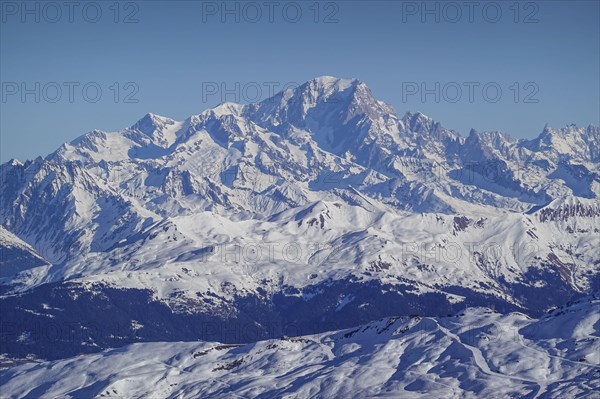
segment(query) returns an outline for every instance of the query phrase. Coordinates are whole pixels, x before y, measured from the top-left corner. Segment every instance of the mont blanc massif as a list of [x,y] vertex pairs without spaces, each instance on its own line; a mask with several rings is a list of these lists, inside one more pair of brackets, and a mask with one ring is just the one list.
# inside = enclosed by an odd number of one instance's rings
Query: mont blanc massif
[[500,131],[458,133],[420,113],[397,114],[392,107],[376,99],[365,83],[354,79],[320,77],[253,104],[224,103],[181,121],[150,114],[117,133],[94,130],[62,146],[50,155],[22,163],[14,159],[1,165],[0,257],[0,397],[321,398],[596,398],[600,389],[600,127],[547,127],[534,139],[515,139]]

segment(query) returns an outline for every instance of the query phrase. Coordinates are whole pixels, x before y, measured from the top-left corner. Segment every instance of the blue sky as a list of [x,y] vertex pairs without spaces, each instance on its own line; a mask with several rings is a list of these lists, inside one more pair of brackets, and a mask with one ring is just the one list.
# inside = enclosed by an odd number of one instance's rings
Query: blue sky
[[[347,1],[335,2],[277,2],[271,10],[260,1],[248,6],[241,2],[212,2],[188,1],[119,2],[118,14],[112,1],[82,2],[71,11],[59,2],[60,12],[42,2],[1,2],[0,71],[2,85],[0,117],[0,162],[15,158],[23,160],[50,153],[63,143],[93,129],[116,130],[129,126],[148,112],[183,119],[225,100],[245,102],[267,96],[270,87],[292,86],[320,75],[357,78],[367,83],[376,97],[391,104],[399,114],[419,110],[466,136],[469,130],[503,130],[516,137],[532,138],[548,123],[553,126],[599,124],[600,94],[600,14],[599,1],[477,2],[471,11],[460,1],[446,7],[444,2]],[[100,88],[103,97],[96,98],[96,89]],[[22,98],[23,89],[30,91]]]

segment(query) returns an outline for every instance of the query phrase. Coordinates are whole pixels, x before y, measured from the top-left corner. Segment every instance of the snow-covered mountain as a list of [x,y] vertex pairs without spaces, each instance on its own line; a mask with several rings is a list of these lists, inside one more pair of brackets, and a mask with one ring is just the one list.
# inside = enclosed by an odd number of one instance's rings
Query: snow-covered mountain
[[[21,357],[59,358],[139,341],[167,341],[205,339],[240,343],[275,337],[286,325],[295,324],[303,335],[339,329],[394,315],[442,316],[472,306],[488,306],[504,312],[521,311],[533,316],[599,288],[600,176],[599,127],[552,129],[547,126],[535,140],[516,140],[501,132],[471,132],[465,137],[418,112],[399,117],[389,105],[375,99],[369,87],[357,80],[320,77],[256,104],[225,103],[180,122],[149,113],[130,127],[117,132],[92,131],[64,145],[48,156],[23,163],[14,160],[0,166],[0,226],[27,245],[30,260],[3,262],[0,271],[0,301],[6,322],[13,326],[0,342],[0,353]],[[254,325],[251,336],[227,332],[226,325]],[[50,341],[46,332],[50,325],[60,327]]]
[[600,388],[600,329],[600,300],[590,297],[555,310],[539,319],[532,319],[521,313],[500,314],[486,308],[470,308],[457,315],[439,318],[412,316],[386,318],[350,329],[307,336],[289,336],[243,345],[230,345],[214,342],[143,343],[53,362],[27,364],[0,371],[0,383],[5,397],[95,397],[116,398],[151,397],[170,398],[191,397],[214,398],[432,398],[594,398]]

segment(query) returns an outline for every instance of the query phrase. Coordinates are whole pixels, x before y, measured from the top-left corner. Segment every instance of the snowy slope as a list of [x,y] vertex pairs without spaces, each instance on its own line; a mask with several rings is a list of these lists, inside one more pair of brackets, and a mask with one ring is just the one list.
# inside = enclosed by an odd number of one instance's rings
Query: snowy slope
[[243,345],[226,345],[215,342],[165,343],[139,344],[59,361],[38,364],[32,363],[0,371],[0,386],[4,395],[9,398],[36,397],[157,397],[168,398],[191,397],[214,398],[431,398],[505,398],[509,397],[548,398],[591,398],[599,388],[600,360],[598,351],[600,316],[598,299],[588,298],[559,309],[537,321],[519,313],[501,314],[485,308],[470,308],[455,316],[436,319],[416,316],[387,318],[351,329],[314,335],[282,338]]

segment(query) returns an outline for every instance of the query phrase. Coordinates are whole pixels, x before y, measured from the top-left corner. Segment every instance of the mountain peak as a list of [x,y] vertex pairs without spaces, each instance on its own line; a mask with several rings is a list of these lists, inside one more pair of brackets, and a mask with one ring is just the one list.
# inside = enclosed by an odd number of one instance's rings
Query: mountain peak
[[345,79],[328,76],[321,76],[308,81],[296,88],[287,91],[286,97],[295,102],[300,102],[306,107],[311,108],[321,103],[338,103],[343,102],[351,97],[356,95],[359,91],[367,93],[370,98],[375,101],[368,88],[365,84],[356,79]]
[[404,126],[415,132],[420,132],[431,131],[436,123],[433,119],[426,115],[420,112],[406,112],[402,118],[402,122]]
[[233,115],[237,116],[241,115],[244,109],[244,105],[232,102],[223,102],[214,107],[206,110],[202,113],[211,113],[218,117],[225,115]]
[[484,141],[489,142],[494,141],[499,143],[502,142],[511,142],[516,141],[508,133],[501,131],[485,131],[479,132],[472,128],[466,140]]
[[422,123],[420,124],[433,122],[432,118],[420,112],[413,112],[409,111],[407,112],[406,112],[402,119],[413,122],[414,123]]
[[364,83],[355,78],[345,79],[347,78],[340,78],[324,75],[326,76],[319,76],[305,83],[309,85],[314,85],[322,87],[333,87],[339,90],[344,90],[352,86],[356,86]]
[[149,136],[153,136],[155,131],[159,130],[163,128],[167,125],[171,125],[176,122],[169,118],[161,116],[151,113],[147,113],[130,128],[133,130],[137,130]]

